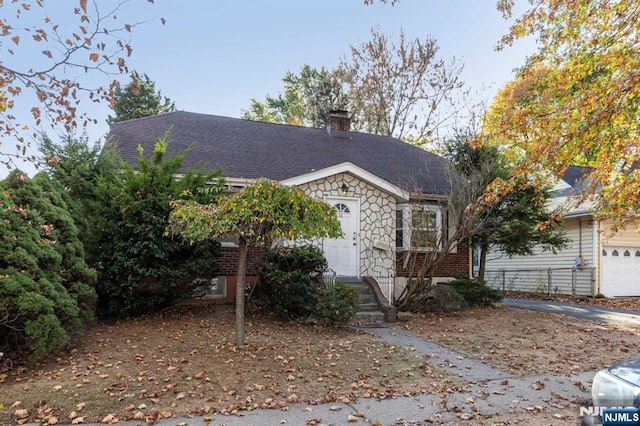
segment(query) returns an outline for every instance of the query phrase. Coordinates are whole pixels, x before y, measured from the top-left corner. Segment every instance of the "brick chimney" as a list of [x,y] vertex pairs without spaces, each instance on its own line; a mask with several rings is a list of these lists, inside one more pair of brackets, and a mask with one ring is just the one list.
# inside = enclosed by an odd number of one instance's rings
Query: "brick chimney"
[[327,119],[327,123],[326,127],[328,135],[333,137],[346,138],[350,138],[350,118],[347,110],[330,110]]

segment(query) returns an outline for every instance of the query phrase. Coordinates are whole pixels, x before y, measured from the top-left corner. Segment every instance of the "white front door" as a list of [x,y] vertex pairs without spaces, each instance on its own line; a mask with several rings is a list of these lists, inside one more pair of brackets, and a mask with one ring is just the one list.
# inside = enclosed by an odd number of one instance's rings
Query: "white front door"
[[327,202],[337,211],[343,234],[342,238],[324,240],[324,253],[330,268],[339,276],[348,276],[355,277],[359,276],[359,203],[357,199],[337,198],[327,198]]

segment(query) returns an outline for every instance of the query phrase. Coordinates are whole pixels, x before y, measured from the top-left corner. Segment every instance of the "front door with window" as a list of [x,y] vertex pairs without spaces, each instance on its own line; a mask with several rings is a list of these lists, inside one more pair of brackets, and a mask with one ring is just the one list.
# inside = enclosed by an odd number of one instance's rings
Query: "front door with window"
[[339,276],[348,276],[355,277],[359,276],[359,205],[358,200],[354,199],[338,198],[329,198],[326,200],[337,212],[343,234],[343,238],[331,239],[325,239],[324,244],[324,253],[330,268]]

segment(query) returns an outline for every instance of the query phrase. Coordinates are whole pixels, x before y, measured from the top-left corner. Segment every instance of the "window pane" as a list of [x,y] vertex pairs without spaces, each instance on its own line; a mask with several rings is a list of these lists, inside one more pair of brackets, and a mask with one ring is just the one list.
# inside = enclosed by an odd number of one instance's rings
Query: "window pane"
[[419,229],[435,229],[437,222],[437,217],[436,212],[432,211],[416,210],[412,212],[412,227]]
[[414,210],[412,213],[412,218],[411,243],[412,247],[421,248],[432,248],[436,246],[438,234],[437,229],[437,212],[429,210]]
[[435,246],[437,241],[437,230],[427,230],[413,229],[412,236],[412,241],[411,243],[413,247],[422,247],[427,248]]
[[396,239],[395,246],[399,248],[404,247],[404,227],[403,210],[396,210]]
[[404,247],[404,234],[402,229],[397,229],[396,232],[396,247]]

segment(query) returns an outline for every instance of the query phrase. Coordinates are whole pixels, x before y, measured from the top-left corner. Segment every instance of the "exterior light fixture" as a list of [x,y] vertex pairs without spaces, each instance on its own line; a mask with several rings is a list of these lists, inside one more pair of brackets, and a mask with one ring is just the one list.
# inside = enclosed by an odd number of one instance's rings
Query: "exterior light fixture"
[[343,196],[346,196],[349,188],[347,184],[345,183],[343,183],[340,189]]

